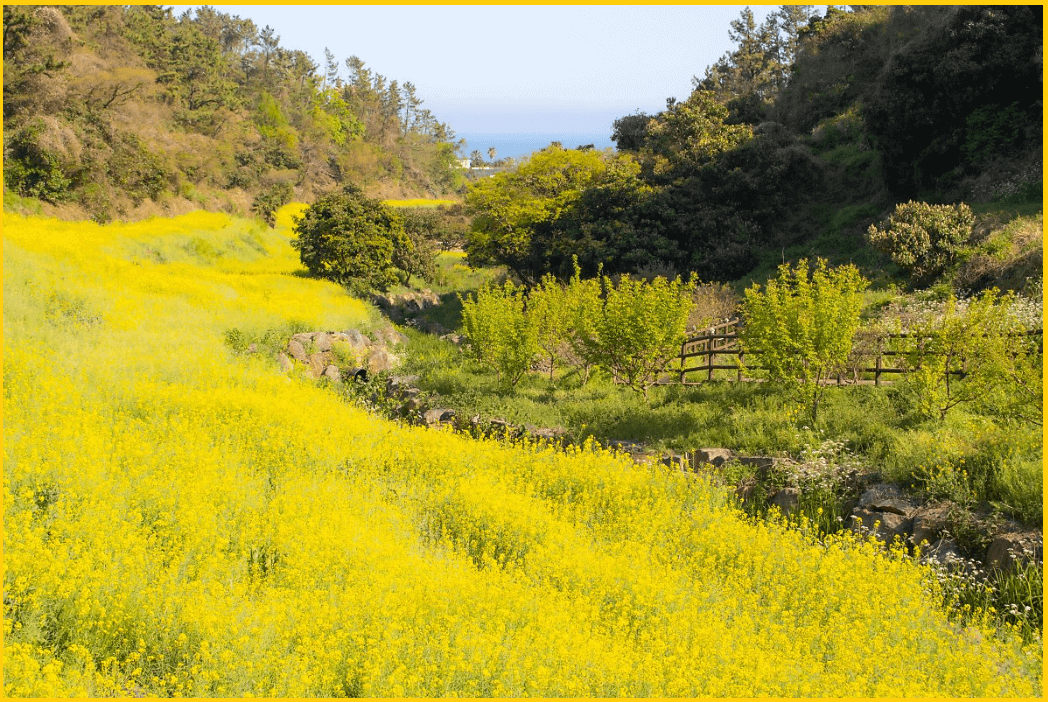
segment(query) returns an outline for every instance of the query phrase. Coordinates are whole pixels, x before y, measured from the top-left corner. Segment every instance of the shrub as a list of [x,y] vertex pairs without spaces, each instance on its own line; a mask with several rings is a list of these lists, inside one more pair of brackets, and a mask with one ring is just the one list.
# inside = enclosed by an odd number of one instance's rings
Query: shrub
[[464,330],[471,343],[471,353],[479,362],[495,371],[499,385],[514,386],[529,368],[538,351],[538,339],[535,325],[528,318],[525,312],[524,290],[507,281],[503,287],[485,285],[478,290],[475,296],[471,295],[462,300],[462,317]]
[[268,224],[270,228],[275,228],[276,222],[275,217],[276,211],[290,202],[294,194],[293,186],[289,183],[283,182],[274,184],[258,193],[253,200],[251,208],[254,213]]
[[896,206],[894,213],[879,226],[872,224],[868,230],[868,238],[873,246],[891,257],[896,264],[910,271],[914,279],[925,279],[943,272],[954,259],[971,234],[974,216],[970,208],[964,203],[953,205],[932,205],[920,202],[911,201]]
[[536,287],[531,290],[528,296],[527,313],[536,333],[538,346],[549,361],[550,381],[554,379],[554,374],[556,359],[563,354],[567,342],[571,308],[568,292],[551,274],[547,274]]
[[615,378],[648,399],[648,389],[655,383],[670,361],[678,355],[685,336],[687,323],[692,306],[691,296],[695,286],[695,280],[684,283],[678,278],[671,281],[659,276],[650,283],[632,278],[625,273],[615,286],[607,276],[602,279],[605,290],[604,306],[595,323],[600,365],[607,369]]
[[313,275],[342,284],[353,284],[365,287],[384,289],[397,281],[395,257],[403,257],[411,245],[398,215],[378,201],[369,198],[356,188],[349,186],[342,192],[323,197],[294,219],[294,230],[298,236],[290,243],[299,251],[302,262]]
[[906,349],[905,361],[912,372],[907,375],[906,382],[914,397],[915,407],[920,415],[943,420],[952,408],[965,403],[1040,424],[1043,405],[1043,394],[1041,378],[1041,355],[1033,338],[1024,334],[1025,329],[1012,323],[1008,311],[1013,301],[1011,294],[1000,298],[995,290],[989,290],[962,306],[951,294],[942,314],[916,324],[908,337],[902,340]]
[[434,282],[438,276],[436,261],[439,237],[441,233],[442,222],[441,217],[434,212],[417,209],[405,209],[398,212],[402,219],[405,232],[411,242],[411,246],[401,250],[394,260],[397,267],[409,275],[414,275],[428,282]]
[[746,290],[744,305],[746,321],[742,341],[746,355],[757,355],[772,380],[791,386],[799,400],[809,406],[813,424],[817,421],[819,404],[824,388],[822,382],[845,369],[862,307],[861,292],[868,284],[852,264],[831,270],[821,258],[809,276],[808,260],[802,259],[792,271],[788,264],[780,265],[778,278],[768,281],[763,292],[757,284]]
[[601,291],[599,279],[582,279],[577,260],[574,260],[574,274],[565,289],[567,316],[566,338],[570,362],[579,369],[583,384],[588,382],[591,370],[599,360],[599,347],[597,335],[597,321],[602,309]]

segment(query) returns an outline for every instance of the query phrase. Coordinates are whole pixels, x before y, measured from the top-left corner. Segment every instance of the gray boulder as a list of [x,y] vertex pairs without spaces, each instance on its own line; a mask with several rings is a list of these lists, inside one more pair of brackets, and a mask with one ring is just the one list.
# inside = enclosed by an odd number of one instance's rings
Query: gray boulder
[[881,540],[888,544],[892,542],[896,536],[906,539],[912,526],[912,520],[901,515],[891,512],[882,512],[874,511],[860,507],[851,514],[851,527],[853,531],[860,532],[873,533]]
[[722,448],[701,448],[692,452],[692,466],[696,469],[706,464],[710,464],[716,467],[719,467],[728,461],[732,460],[733,454],[731,450]]
[[371,340],[356,329],[344,331],[343,335],[348,343],[350,343],[355,349],[362,349],[371,345]]
[[968,563],[961,552],[957,544],[952,540],[943,538],[927,545],[921,551],[920,562],[937,564],[943,566],[967,566]]
[[442,408],[435,408],[426,411],[423,415],[423,421],[428,426],[435,426],[452,419],[457,415],[454,410]]
[[944,506],[919,508],[913,515],[912,533],[909,541],[915,545],[919,545],[925,542],[929,544],[936,542],[943,530],[947,527],[949,515],[949,506]]
[[322,376],[335,383],[342,383],[341,373],[338,367],[334,365],[327,365]]
[[1006,571],[1012,571],[1020,564],[1030,562],[1043,562],[1043,537],[1041,533],[1031,532],[1029,533],[1014,533],[1000,534],[995,537],[987,552],[986,563],[987,567],[996,567]]
[[887,512],[906,517],[910,516],[914,511],[914,506],[907,498],[906,494],[895,485],[882,483],[870,486],[860,496],[858,503],[858,508],[876,512]]
[[780,490],[773,495],[770,501],[773,506],[777,507],[782,514],[787,517],[791,516],[799,511],[800,493],[800,489],[793,487],[787,487]]

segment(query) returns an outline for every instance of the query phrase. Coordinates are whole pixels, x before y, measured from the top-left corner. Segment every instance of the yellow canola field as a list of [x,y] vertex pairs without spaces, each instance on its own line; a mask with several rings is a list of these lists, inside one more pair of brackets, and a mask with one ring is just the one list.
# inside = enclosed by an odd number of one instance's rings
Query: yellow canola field
[[275,231],[213,213],[109,227],[4,214],[4,696],[980,696],[1040,696],[1042,652],[1007,635],[948,623],[921,568],[844,539],[821,545],[781,525],[747,522],[719,490],[695,478],[633,463],[592,447],[562,452],[531,446],[511,446],[391,423],[352,406],[321,385],[282,375],[272,359],[233,355],[222,342],[231,327],[261,332],[295,323],[331,330],[373,325],[373,312],[336,286],[305,278],[288,241],[291,209],[283,210]]

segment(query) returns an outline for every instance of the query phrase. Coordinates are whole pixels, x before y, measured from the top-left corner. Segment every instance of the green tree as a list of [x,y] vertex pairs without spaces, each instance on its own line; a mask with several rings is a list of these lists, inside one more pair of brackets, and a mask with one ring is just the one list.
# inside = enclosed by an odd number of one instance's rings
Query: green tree
[[975,216],[965,203],[954,205],[932,205],[921,202],[910,201],[896,206],[893,214],[879,226],[871,225],[866,233],[872,245],[890,256],[897,265],[910,271],[914,278],[926,280],[943,272],[959,253],[961,247],[970,237]]
[[862,304],[860,292],[869,284],[852,264],[830,270],[824,260],[819,259],[814,270],[809,273],[808,260],[802,259],[793,270],[788,264],[780,265],[777,279],[768,280],[763,291],[757,283],[745,291],[744,312],[746,322],[742,338],[744,353],[765,367],[771,380],[790,387],[799,401],[808,406],[813,424],[817,422],[819,403],[824,390],[823,382],[845,369],[859,321]]
[[567,343],[570,320],[570,310],[568,292],[550,273],[542,278],[539,284],[530,290],[527,299],[527,314],[536,332],[538,346],[549,361],[550,380],[554,380],[554,375],[556,360],[563,355],[564,348]]
[[677,357],[686,334],[686,326],[693,305],[691,296],[695,286],[694,279],[685,284],[678,278],[672,281],[660,276],[649,283],[623,274],[616,285],[607,276],[602,279],[605,290],[604,306],[596,320],[596,334],[600,365],[609,371],[613,377],[644,396],[647,402],[649,388],[656,382],[672,360]]
[[472,229],[467,238],[466,249],[472,264],[502,264],[510,268],[527,284],[532,285],[544,271],[544,251],[536,250],[533,240],[536,228],[554,221],[579,198],[587,186],[606,169],[605,159],[599,152],[571,150],[552,145],[535,154],[515,171],[500,173],[472,184],[465,197],[466,212],[473,217]]
[[475,293],[462,300],[462,312],[463,328],[471,343],[471,353],[475,359],[495,372],[499,386],[515,386],[529,369],[538,351],[537,329],[525,312],[525,299],[524,290],[507,281],[503,287],[485,285]]
[[965,404],[1007,414],[1040,424],[1043,401],[1040,352],[1034,339],[1024,333],[1027,329],[1009,322],[1009,309],[1014,302],[1012,295],[1000,297],[995,290],[989,290],[961,305],[952,295],[947,299],[943,312],[916,324],[901,341],[906,351],[904,358],[909,371],[904,381],[913,392],[915,409],[923,416],[943,420],[954,407]]
[[272,228],[276,227],[275,215],[277,210],[289,203],[294,195],[294,189],[290,183],[282,182],[273,185],[257,193],[253,200],[251,208],[254,213]]
[[672,177],[682,172],[689,172],[712,163],[715,157],[746,142],[752,135],[752,129],[746,125],[727,123],[729,112],[710,91],[697,89],[683,102],[668,100],[666,110],[658,114],[649,125],[645,143],[653,158],[652,166],[655,174],[665,174]]
[[298,236],[290,243],[299,251],[302,262],[313,275],[340,283],[380,289],[384,289],[398,281],[395,262],[411,244],[399,216],[380,202],[366,197],[357,188],[347,187],[345,191],[325,196],[306,209],[302,216],[295,219],[294,231]]
[[413,210],[407,209],[399,212],[405,232],[412,246],[403,248],[394,256],[394,265],[408,275],[414,275],[428,282],[436,281],[438,271],[436,261],[439,238],[447,225],[440,213],[426,210]]
[[582,384],[588,382],[592,368],[600,361],[600,340],[598,336],[598,320],[601,314],[603,305],[599,278],[582,279],[577,257],[573,262],[574,266],[574,273],[565,288],[565,301],[567,322],[566,335],[569,361],[578,369],[582,377]]

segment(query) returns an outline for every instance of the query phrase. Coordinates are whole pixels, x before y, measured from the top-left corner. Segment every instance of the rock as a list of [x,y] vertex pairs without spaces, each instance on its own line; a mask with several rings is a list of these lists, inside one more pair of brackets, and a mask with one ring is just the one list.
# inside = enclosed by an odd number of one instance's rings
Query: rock
[[372,349],[368,355],[366,364],[368,369],[371,373],[377,373],[391,370],[398,364],[398,359],[385,348],[380,347]]
[[291,340],[297,341],[304,346],[308,344],[312,341],[313,332],[301,332],[293,335]]
[[287,352],[298,361],[303,363],[307,363],[308,359],[301,341],[293,338],[287,345]]
[[941,532],[947,525],[950,511],[948,506],[920,508],[913,514],[913,525],[910,540],[915,546],[925,542],[930,544],[936,542]]
[[1008,533],[997,535],[990,546],[985,560],[988,567],[996,567],[1006,571],[1013,571],[1018,564],[1034,561],[1039,562],[1043,561],[1043,536],[1039,533]]
[[771,505],[778,507],[783,516],[791,516],[799,510],[800,494],[800,489],[793,487],[787,487],[781,489],[773,495],[770,501]]
[[256,343],[252,343],[248,345],[247,349],[247,353],[251,353],[252,354],[257,353],[258,349],[258,347]]
[[316,378],[323,376],[325,370],[328,365],[328,360],[320,353],[313,353],[308,356],[308,364],[311,377]]
[[408,411],[413,412],[421,410],[425,405],[423,399],[416,397],[410,397],[403,403],[403,408]]
[[452,343],[457,345],[461,345],[465,339],[463,335],[455,333],[447,333],[438,337],[442,340],[448,341]]
[[[860,507],[852,513],[850,527],[857,532],[875,532],[876,536],[887,544],[891,544],[896,536],[905,539],[910,531],[912,520],[896,513],[874,511]],[[879,524],[875,531],[875,522]]]
[[290,372],[293,368],[294,364],[288,356],[288,355],[283,352],[278,352],[277,357],[278,363],[282,371],[286,373]]
[[630,456],[634,463],[640,465],[650,465],[655,463],[658,459],[658,455],[653,452],[647,451],[640,451],[635,453],[631,452]]
[[388,347],[392,347],[398,345],[407,343],[409,337],[391,327],[377,330],[374,333],[376,344],[380,343]]
[[757,481],[753,478],[749,478],[741,481],[737,484],[735,492],[737,497],[744,503],[752,500],[756,492],[758,486]]
[[921,550],[920,563],[934,563],[947,566],[966,565],[967,562],[956,543],[949,539],[944,538],[931,543]]
[[454,410],[441,408],[434,408],[426,411],[423,415],[423,420],[427,426],[434,426],[454,418],[456,414]]
[[776,459],[772,457],[760,456],[738,456],[733,459],[742,464],[755,467],[759,469],[770,469],[775,465]]
[[377,293],[373,293],[370,297],[371,302],[384,311],[387,311],[393,307],[395,303],[393,297],[389,295]]
[[680,455],[671,451],[663,453],[660,457],[659,462],[663,465],[675,470],[688,471],[689,461],[687,455]]
[[719,467],[732,459],[733,454],[731,450],[722,448],[703,448],[692,451],[692,466],[696,469],[702,465],[709,464]]
[[412,375],[408,376],[393,376],[387,379],[386,386],[386,396],[389,397],[399,396],[403,397],[409,394],[418,394],[420,391],[414,385],[419,379],[417,375]]
[[370,339],[357,330],[354,329],[343,332],[343,334],[346,338],[347,342],[357,349],[362,349],[371,346],[372,343]]
[[328,365],[324,371],[323,376],[336,383],[342,383],[341,373],[338,367],[334,365]]
[[892,484],[881,483],[869,487],[859,498],[858,506],[863,509],[878,512],[887,512],[906,517],[910,516],[914,511],[914,506],[907,498],[906,494],[899,488]]
[[321,332],[316,332],[313,336],[312,342],[314,346],[314,350],[318,352],[326,352],[331,350],[331,338],[327,333]]
[[558,440],[566,435],[566,431],[563,427],[550,428],[538,427],[529,424],[524,427],[527,433],[534,438],[550,441]]

